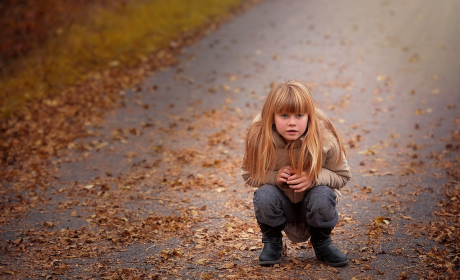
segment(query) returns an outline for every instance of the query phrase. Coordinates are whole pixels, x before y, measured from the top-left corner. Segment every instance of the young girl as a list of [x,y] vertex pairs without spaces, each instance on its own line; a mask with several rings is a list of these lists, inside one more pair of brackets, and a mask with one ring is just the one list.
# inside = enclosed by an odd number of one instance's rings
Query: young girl
[[338,220],[336,204],[341,198],[340,190],[352,176],[346,160],[344,148],[335,128],[331,122],[320,110],[316,109],[309,91],[303,83],[298,81],[290,81],[274,86],[265,100],[261,114],[256,117],[249,129],[246,140],[243,160],[241,169],[243,178],[248,185],[259,188],[255,191],[253,201],[256,218],[261,230],[264,247],[259,257],[259,265],[270,265],[280,263],[283,252],[282,235],[283,229],[289,239],[295,242],[305,242],[310,238],[317,259],[323,261],[332,266],[342,266],[348,263],[347,256],[332,244],[330,234]]

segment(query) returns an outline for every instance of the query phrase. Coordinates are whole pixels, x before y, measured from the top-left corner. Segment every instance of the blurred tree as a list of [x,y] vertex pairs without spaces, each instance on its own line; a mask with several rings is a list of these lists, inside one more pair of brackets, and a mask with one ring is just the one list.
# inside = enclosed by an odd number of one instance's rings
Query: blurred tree
[[0,0],[0,66],[5,63],[13,59],[24,55],[32,49],[42,44],[50,37],[59,35],[61,31],[77,20],[81,19],[80,15],[85,12],[94,5],[104,5],[113,6],[126,3],[128,0],[115,0],[111,1],[107,0]]

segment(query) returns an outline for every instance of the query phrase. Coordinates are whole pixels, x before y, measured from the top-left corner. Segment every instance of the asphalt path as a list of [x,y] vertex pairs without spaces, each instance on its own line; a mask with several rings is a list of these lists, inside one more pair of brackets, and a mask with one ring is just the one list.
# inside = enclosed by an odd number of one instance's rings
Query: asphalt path
[[[71,158],[62,159],[49,192],[52,199],[40,210],[31,210],[19,224],[2,229],[2,239],[16,240],[20,229],[57,219],[59,228],[80,228],[91,224],[89,215],[70,215],[73,210],[83,211],[84,207],[57,211],[69,199],[60,195],[63,186],[69,190],[113,178],[123,178],[146,171],[131,184],[132,189],[140,188],[153,197],[149,200],[131,198],[122,205],[128,211],[170,216],[181,207],[171,202],[183,199],[192,210],[206,205],[202,223],[198,222],[191,232],[218,232],[230,215],[254,228],[246,231],[256,249],[246,249],[235,262],[242,268],[253,267],[261,278],[281,276],[302,279],[396,279],[405,272],[408,279],[419,279],[418,269],[424,267],[417,250],[429,251],[436,243],[417,233],[417,227],[435,219],[436,204],[443,197],[440,188],[447,180],[444,170],[436,166],[434,154],[442,154],[447,158],[453,158],[458,154],[445,150],[453,131],[458,129],[460,98],[460,3],[454,0],[432,1],[369,1],[359,0],[339,1],[267,0],[225,24],[184,51],[178,64],[149,76],[135,89],[122,92],[125,102],[124,106],[107,114],[102,123],[88,127],[96,132],[93,139],[79,139],[83,143],[100,143],[98,152],[76,152]],[[311,247],[285,242],[291,247],[280,266],[273,268],[258,268],[256,260],[261,247],[252,211],[252,189],[244,186],[238,172],[238,162],[242,153],[245,130],[259,110],[272,84],[290,79],[300,79],[309,84],[316,102],[333,120],[345,142],[353,177],[346,187],[344,198],[338,207],[342,219],[333,238],[353,262],[347,267],[332,270],[315,261]],[[183,238],[179,236],[156,243],[131,244],[123,250],[108,253],[73,266],[69,275],[81,275],[89,264],[94,266],[102,260],[107,271],[130,267],[140,267],[162,279],[227,278],[242,272],[237,269],[222,269],[218,261],[200,262],[201,257],[189,251],[188,268],[174,271],[159,268],[159,261],[152,264],[145,261],[165,249],[183,246]],[[214,171],[208,169],[212,164],[175,166],[174,160],[183,159],[184,155],[176,151],[197,151],[201,158],[219,159],[223,167]],[[169,182],[189,176],[201,178],[203,174],[216,188],[179,190],[168,188]],[[390,225],[376,234],[372,225],[379,216],[388,220]],[[213,150],[201,150],[212,141],[216,141]],[[202,258],[214,259],[213,253],[210,249]],[[282,270],[288,264],[297,265],[298,269]],[[125,137],[113,141],[116,130]],[[152,165],[157,171],[150,172]]]

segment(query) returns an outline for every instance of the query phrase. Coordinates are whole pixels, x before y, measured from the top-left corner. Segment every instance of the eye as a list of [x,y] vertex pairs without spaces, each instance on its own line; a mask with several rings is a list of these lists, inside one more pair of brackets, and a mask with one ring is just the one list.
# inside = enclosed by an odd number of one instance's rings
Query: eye
[[285,118],[288,117],[287,114],[281,114],[281,117]]
[[297,114],[297,117],[300,118],[304,116],[303,114]]

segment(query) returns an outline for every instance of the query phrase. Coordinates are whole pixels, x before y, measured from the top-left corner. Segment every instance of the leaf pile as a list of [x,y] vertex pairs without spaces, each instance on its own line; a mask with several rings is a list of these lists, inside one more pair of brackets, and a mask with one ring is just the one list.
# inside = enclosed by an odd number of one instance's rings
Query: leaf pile
[[[426,262],[431,269],[430,273],[431,279],[456,279],[460,277],[460,234],[458,229],[460,228],[460,159],[457,157],[451,160],[448,154],[439,154],[433,155],[438,161],[438,165],[444,168],[450,179],[447,183],[442,186],[446,198],[438,202],[438,211],[435,212],[436,220],[428,224],[425,228],[429,237],[440,244],[426,254]],[[452,134],[451,142],[446,145],[446,152],[456,154],[460,148],[459,130],[455,130]]]

